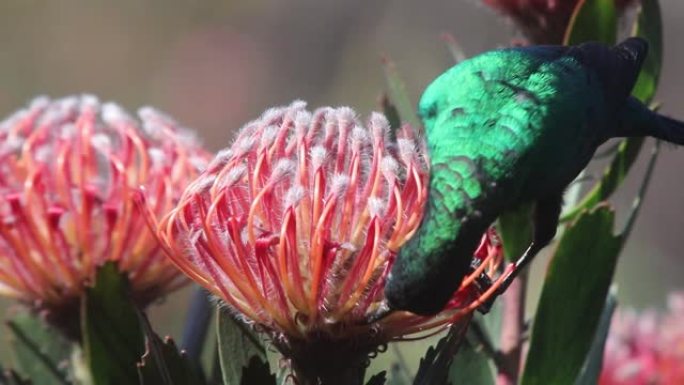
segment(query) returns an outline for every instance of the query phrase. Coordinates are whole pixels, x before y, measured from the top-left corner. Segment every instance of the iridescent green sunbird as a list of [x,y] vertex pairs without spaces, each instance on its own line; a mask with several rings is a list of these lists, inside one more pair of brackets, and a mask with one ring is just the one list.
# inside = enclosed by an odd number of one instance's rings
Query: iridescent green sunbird
[[555,236],[564,190],[589,162],[598,146],[610,138],[650,136],[678,144],[684,144],[684,124],[654,112],[630,94],[638,76],[648,49],[646,41],[639,38],[629,38],[615,47],[593,42],[575,46],[533,46],[489,51],[457,64],[434,80],[425,90],[419,103],[419,115],[424,125],[430,161],[429,200],[420,226],[415,234],[400,250],[385,287],[389,309],[410,311],[419,314],[435,314],[443,308],[471,267],[472,256],[483,234],[501,213],[524,204],[533,204],[533,240],[503,287]]

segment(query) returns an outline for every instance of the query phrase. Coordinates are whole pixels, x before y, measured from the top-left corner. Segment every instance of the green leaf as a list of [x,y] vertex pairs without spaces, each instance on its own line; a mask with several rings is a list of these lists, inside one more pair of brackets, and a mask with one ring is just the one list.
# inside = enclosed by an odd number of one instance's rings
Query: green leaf
[[372,376],[366,383],[366,385],[385,385],[386,381],[386,371],[382,371]]
[[200,385],[205,384],[204,377],[196,366],[187,358],[183,352],[179,352],[173,340],[168,337],[163,341],[152,329],[150,324],[144,314],[139,313],[140,320],[145,334],[145,342],[146,350],[138,366],[139,385]]
[[573,384],[579,373],[597,330],[599,319],[611,281],[621,246],[621,239],[613,234],[614,212],[604,204],[591,211],[582,213],[574,223],[568,227],[560,241],[548,268],[532,331],[530,347],[521,385],[553,384],[558,385]]
[[419,367],[414,379],[413,385],[423,385],[446,384],[448,379],[449,371],[452,361],[460,346],[469,322],[465,320],[451,326],[446,336],[439,340],[437,344],[428,348],[424,356],[420,361]]
[[628,216],[620,235],[622,242],[623,248],[630,234],[639,212],[651,179],[659,153],[660,145],[660,141],[656,140],[651,152],[647,166],[636,196],[633,202],[632,208],[628,214]]
[[380,101],[380,106],[385,116],[388,120],[392,134],[401,127],[401,119],[398,111],[395,105],[391,102],[386,94],[382,94]]
[[470,342],[470,338],[466,338],[463,342],[458,352],[455,356],[449,370],[449,383],[453,385],[467,384],[488,385],[494,385],[495,381],[492,370],[489,364],[489,361],[485,353],[481,350],[476,349],[476,345]]
[[43,385],[61,385],[70,384],[66,370],[72,346],[60,333],[46,325],[43,321],[26,311],[22,311],[7,322],[10,338],[10,345],[13,357],[20,372],[29,378],[35,383]]
[[634,164],[644,143],[644,138],[629,138],[622,140],[615,155],[610,164],[604,171],[603,176],[575,207],[571,209],[561,218],[561,222],[573,221],[581,212],[592,208],[601,202],[609,198],[617,189],[622,184],[631,168]]
[[609,44],[615,44],[617,37],[617,15],[615,7],[614,0],[581,0],[577,4],[570,21],[564,37],[564,44],[569,45],[573,45],[591,41],[597,41]]
[[281,353],[275,349],[266,349],[267,362],[272,371],[275,375],[276,383],[280,385],[286,384],[292,372],[289,364],[287,364],[287,361]]
[[94,287],[88,289],[82,303],[81,313],[82,321],[83,347],[86,364],[90,371],[94,385],[103,385],[134,384],[138,383],[137,363],[145,351],[143,331],[139,321],[137,311],[129,295],[129,287],[127,277],[118,271],[117,266],[111,262],[104,265],[98,270]]
[[521,205],[512,210],[506,211],[499,216],[498,223],[498,232],[502,240],[505,258],[509,261],[516,261],[525,251],[529,245],[532,239],[531,213],[532,205]]
[[[243,376],[246,375],[245,370],[251,366],[250,372],[255,371],[259,368],[264,368],[269,374],[266,351],[258,336],[251,331],[248,326],[232,317],[226,310],[218,309],[218,340],[219,354],[223,380],[224,385],[239,385],[243,383]],[[265,364],[260,366],[253,362],[253,358]]]
[[416,112],[415,105],[410,99],[406,90],[406,86],[399,74],[394,63],[389,58],[384,57],[382,61],[388,87],[388,95],[393,106],[394,105],[399,115],[401,122],[410,124],[418,134],[422,134],[422,125]]
[[663,53],[663,37],[661,12],[658,0],[641,0],[640,10],[633,29],[633,35],[645,38],[649,43],[649,52],[643,64],[641,72],[632,93],[637,98],[646,103],[650,103],[655,94],[661,72]]
[[617,303],[616,294],[613,286],[607,298],[600,317],[599,324],[590,349],[580,373],[574,385],[593,385],[597,384],[602,369],[605,343],[609,330],[613,313]]
[[[643,37],[649,41],[649,53],[644,62],[641,73],[633,90],[632,94],[647,104],[652,100],[656,90],[662,66],[662,24],[660,8],[657,0],[642,0],[641,8],[633,29],[633,35]],[[629,171],[635,162],[643,144],[644,138],[628,138],[621,142],[617,153],[614,157],[610,166],[606,169],[602,178],[583,199],[579,204],[562,217],[561,221],[572,221],[583,209],[589,209],[605,199],[609,198],[616,189],[621,185]]]

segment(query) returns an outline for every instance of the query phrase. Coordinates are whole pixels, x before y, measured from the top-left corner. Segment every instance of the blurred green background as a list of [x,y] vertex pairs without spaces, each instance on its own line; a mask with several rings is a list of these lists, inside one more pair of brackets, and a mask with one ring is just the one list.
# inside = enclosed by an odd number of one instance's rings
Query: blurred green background
[[[269,107],[303,98],[313,108],[324,105],[349,105],[364,115],[377,107],[377,100],[385,84],[379,57],[385,53],[395,60],[415,101],[425,85],[453,62],[439,35],[445,31],[454,35],[468,55],[505,45],[518,36],[512,25],[475,0],[421,1],[362,0],[330,1],[317,0],[185,1],[15,1],[0,2],[0,113],[7,115],[40,93],[54,97],[77,93],[92,93],[104,100],[115,100],[132,110],[148,104],[170,113],[184,125],[196,129],[211,151],[229,145],[234,131]],[[681,249],[684,238],[684,152],[667,145],[660,159],[638,223],[619,264],[617,279],[621,304],[661,307],[668,291],[684,288],[684,253]],[[684,1],[662,0],[665,34],[665,64],[657,99],[664,103],[663,113],[684,119],[684,78],[680,73],[684,65],[684,49],[678,37],[684,35]],[[187,289],[169,297],[152,309],[154,326],[163,334],[179,336],[189,293]],[[644,161],[614,200],[622,215],[629,208]],[[538,282],[546,262],[542,258],[533,265],[533,279]],[[530,291],[534,303],[538,290]],[[1,344],[0,357],[6,356]],[[10,304],[4,300],[3,310]]]

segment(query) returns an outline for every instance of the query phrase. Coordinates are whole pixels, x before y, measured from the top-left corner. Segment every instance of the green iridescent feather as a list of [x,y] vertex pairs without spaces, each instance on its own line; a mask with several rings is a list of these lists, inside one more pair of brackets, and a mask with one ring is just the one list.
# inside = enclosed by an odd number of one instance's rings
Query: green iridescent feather
[[419,114],[424,123],[431,165],[428,206],[419,230],[400,251],[385,289],[390,307],[422,314],[433,314],[442,309],[469,270],[473,253],[482,235],[503,211],[531,202],[536,204],[534,243],[530,258],[554,236],[564,189],[587,164],[598,146],[610,138],[621,136],[654,136],[680,144],[684,144],[684,130],[679,122],[657,115],[629,95],[634,84],[647,51],[647,44],[643,39],[631,38],[615,47],[592,43],[572,47],[538,46],[491,51],[462,62],[441,75],[425,90],[419,105]]

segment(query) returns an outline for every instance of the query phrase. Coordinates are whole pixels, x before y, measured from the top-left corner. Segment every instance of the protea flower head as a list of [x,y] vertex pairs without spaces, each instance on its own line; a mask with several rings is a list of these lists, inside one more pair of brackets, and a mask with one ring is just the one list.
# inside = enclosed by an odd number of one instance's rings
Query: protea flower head
[[482,293],[475,278],[494,272],[501,261],[500,247],[491,234],[485,237],[477,254],[479,269],[466,280],[444,312],[435,317],[422,317],[405,312],[397,312],[374,322],[371,317],[382,307],[384,283],[397,251],[414,232],[421,220],[427,197],[428,165],[423,141],[406,125],[393,136],[386,118],[378,113],[373,113],[364,127],[350,108],[322,108],[310,113],[299,100],[289,106],[266,111],[260,118],[244,126],[230,148],[220,152],[202,175],[187,188],[178,206],[157,224],[158,235],[169,256],[181,270],[223,301],[237,314],[271,336],[274,344],[292,360],[297,371],[321,371],[313,375],[323,377],[333,361],[348,364],[350,355],[365,361],[370,351],[389,341],[431,331],[466,318],[478,305]]
[[53,100],[43,97],[35,99],[28,107],[17,112],[0,124],[0,293],[53,313],[77,303],[87,284],[92,283],[96,268],[109,260],[116,262],[120,270],[128,273],[135,299],[144,304],[181,285],[186,280],[164,256],[157,242],[133,203],[130,194],[142,185],[148,192],[151,213],[160,216],[176,203],[182,190],[209,158],[187,132],[168,117],[150,108],[140,109],[140,122],[126,114],[123,109],[112,103],[102,104],[92,95]]
[[603,367],[599,381],[599,385],[667,385],[684,384],[684,293],[676,293],[671,295],[669,299],[667,312],[663,314],[652,311],[647,311],[640,313],[633,311],[619,311],[614,315],[605,349]]
[[[504,15],[510,17],[526,36],[532,44],[561,44],[572,15],[581,0],[482,0],[485,4],[495,9]],[[621,12],[636,2],[635,0],[614,0],[617,11]]]

